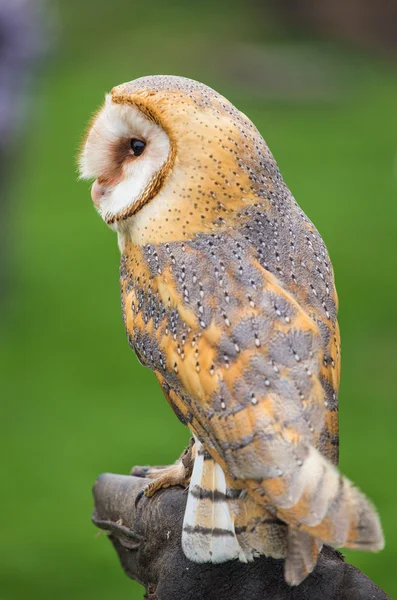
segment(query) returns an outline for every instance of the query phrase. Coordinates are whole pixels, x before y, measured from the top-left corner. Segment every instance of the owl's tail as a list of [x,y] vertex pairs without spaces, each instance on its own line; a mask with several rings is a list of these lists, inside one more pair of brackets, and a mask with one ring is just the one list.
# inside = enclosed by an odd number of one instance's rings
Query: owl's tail
[[196,452],[184,518],[182,536],[182,547],[187,558],[197,563],[220,563],[237,558],[242,562],[249,562],[256,556],[264,554],[277,558],[285,557],[287,552],[287,526],[249,496],[245,490],[224,473],[223,469],[215,462],[196,438]]
[[208,562],[219,563],[234,559],[247,562],[262,554],[276,558],[285,558],[285,579],[291,585],[299,585],[313,570],[323,543],[338,547],[344,547],[375,551],[382,549],[384,542],[379,517],[369,500],[319,452],[314,447],[310,447],[304,460],[282,476],[274,479],[266,479],[261,482],[249,480],[238,482],[225,475],[224,471],[196,439],[197,450],[189,489],[182,534],[182,547],[186,556],[194,562],[203,563]]
[[280,478],[262,481],[262,486],[267,496],[277,509],[277,515],[292,527],[334,547],[343,547],[371,551],[381,550],[385,544],[379,518],[373,505],[349,480],[341,475],[336,467],[316,449],[310,445],[305,459],[296,467]]

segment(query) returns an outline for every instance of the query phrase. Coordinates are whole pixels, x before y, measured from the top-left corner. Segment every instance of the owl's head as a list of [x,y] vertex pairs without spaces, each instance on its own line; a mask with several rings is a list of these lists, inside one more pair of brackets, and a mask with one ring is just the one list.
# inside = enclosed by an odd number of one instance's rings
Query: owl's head
[[82,178],[93,179],[92,199],[101,216],[109,226],[121,232],[127,232],[143,243],[156,236],[156,240],[183,239],[199,231],[222,227],[228,215],[243,207],[244,203],[256,196],[264,198],[269,190],[269,178],[277,177],[278,170],[264,141],[251,121],[222,96],[207,86],[185,78],[169,76],[153,76],[142,78],[116,87],[106,96],[105,103],[94,118],[84,141],[80,157],[80,169]]

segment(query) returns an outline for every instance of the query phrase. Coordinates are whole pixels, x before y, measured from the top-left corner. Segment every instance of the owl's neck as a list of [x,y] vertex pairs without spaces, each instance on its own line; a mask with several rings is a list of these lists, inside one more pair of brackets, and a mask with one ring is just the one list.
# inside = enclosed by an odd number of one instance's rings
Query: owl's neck
[[[139,212],[123,223],[119,229],[118,236],[120,250],[130,243],[141,247],[150,244],[156,244],[188,241],[203,233],[220,233],[226,230],[233,230],[242,226],[246,220],[252,218],[252,211],[255,206],[262,215],[265,211],[270,215],[274,210],[274,198],[260,197],[254,194],[244,195],[240,193],[227,201],[218,200],[216,196],[209,202],[188,204],[183,197],[158,197],[142,208]],[[289,203],[293,197],[289,195],[283,196]]]

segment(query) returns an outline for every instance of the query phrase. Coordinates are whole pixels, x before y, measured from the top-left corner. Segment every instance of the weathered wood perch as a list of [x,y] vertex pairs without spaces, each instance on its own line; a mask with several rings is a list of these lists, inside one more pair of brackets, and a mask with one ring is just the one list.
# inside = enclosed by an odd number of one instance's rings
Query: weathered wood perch
[[315,570],[299,587],[291,588],[283,581],[283,561],[262,557],[249,564],[234,561],[218,565],[206,564],[194,564],[186,559],[180,545],[182,524],[187,495],[182,488],[171,488],[161,491],[149,499],[143,496],[135,507],[136,496],[149,481],[141,477],[104,474],[96,482],[93,489],[95,504],[93,519],[94,525],[107,532],[127,575],[142,584],[146,589],[146,598],[152,600],[367,600],[390,600],[389,596],[357,569],[344,561],[340,553],[328,546],[323,549]]

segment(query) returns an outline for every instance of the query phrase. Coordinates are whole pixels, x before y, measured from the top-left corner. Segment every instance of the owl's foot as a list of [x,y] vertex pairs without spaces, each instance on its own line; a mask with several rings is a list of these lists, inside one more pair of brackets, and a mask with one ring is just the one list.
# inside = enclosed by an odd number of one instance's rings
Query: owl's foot
[[136,501],[136,505],[143,496],[149,497],[153,496],[156,492],[163,488],[167,488],[173,486],[179,486],[186,487],[189,485],[194,461],[194,451],[193,453],[194,444],[192,440],[188,447],[183,453],[176,464],[172,465],[156,467],[134,467],[131,472],[131,475],[153,479],[137,496]]
[[188,485],[190,478],[190,474],[186,472],[185,466],[181,463],[177,463],[177,464],[166,467],[160,470],[151,470],[147,476],[154,480],[146,486],[143,491],[145,496],[150,497],[154,495],[160,489],[179,485],[185,487]]

